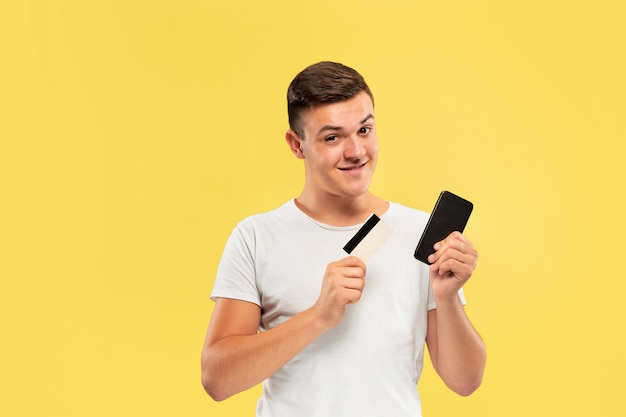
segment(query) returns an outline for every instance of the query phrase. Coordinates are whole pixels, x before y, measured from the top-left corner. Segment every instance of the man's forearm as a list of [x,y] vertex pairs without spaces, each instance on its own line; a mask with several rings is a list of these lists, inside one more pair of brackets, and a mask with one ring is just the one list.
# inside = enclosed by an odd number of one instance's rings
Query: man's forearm
[[435,368],[447,386],[460,395],[469,395],[479,387],[481,383],[486,361],[486,351],[484,343],[477,331],[472,326],[459,299],[456,297],[450,300],[437,300],[436,319],[437,351]]
[[265,332],[251,335],[244,335],[228,336],[205,347],[202,357],[202,381],[205,389],[215,400],[220,401],[256,385],[277,371],[296,355],[323,333],[327,330],[314,313],[313,309],[308,309],[299,314],[282,324]]

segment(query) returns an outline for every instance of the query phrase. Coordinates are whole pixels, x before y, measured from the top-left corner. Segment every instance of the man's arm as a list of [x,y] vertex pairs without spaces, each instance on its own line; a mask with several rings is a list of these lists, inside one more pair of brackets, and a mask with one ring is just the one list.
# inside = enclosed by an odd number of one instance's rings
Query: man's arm
[[203,387],[214,400],[220,401],[246,389],[251,388],[273,374],[323,333],[340,322],[346,306],[359,300],[364,286],[365,264],[357,257],[348,257],[330,264],[326,270],[319,299],[312,307],[294,316],[285,322],[265,332],[257,333],[262,312],[258,305],[244,301],[222,298],[217,299],[206,337],[201,358]]
[[459,395],[466,396],[474,392],[481,384],[486,359],[485,346],[479,335],[473,328],[464,312],[463,307],[459,302],[458,306],[452,305],[430,310],[428,314],[428,323],[427,344],[433,366],[444,382],[448,387]]
[[221,298],[217,300],[208,330],[202,354],[202,382],[205,389],[213,399],[220,401],[257,384],[277,371],[294,356],[325,331],[322,323],[311,309],[304,311],[283,324],[265,332],[258,333],[260,317],[260,306],[244,301]]
[[428,327],[426,341],[434,368],[448,387],[458,394],[465,396],[475,391],[481,384],[486,361],[486,349],[483,341],[468,319],[457,293],[476,268],[477,253],[470,242],[457,231],[435,246],[436,252],[431,257],[430,277],[437,308],[428,312]]

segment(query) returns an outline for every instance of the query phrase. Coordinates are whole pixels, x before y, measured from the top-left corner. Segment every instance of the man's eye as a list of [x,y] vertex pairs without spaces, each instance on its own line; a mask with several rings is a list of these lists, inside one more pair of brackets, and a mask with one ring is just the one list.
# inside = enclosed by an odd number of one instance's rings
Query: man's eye
[[338,138],[338,136],[336,135],[332,135],[325,138],[326,143],[327,142],[332,142],[337,140]]
[[371,131],[371,127],[361,127],[359,130],[359,134],[366,134],[370,132]]

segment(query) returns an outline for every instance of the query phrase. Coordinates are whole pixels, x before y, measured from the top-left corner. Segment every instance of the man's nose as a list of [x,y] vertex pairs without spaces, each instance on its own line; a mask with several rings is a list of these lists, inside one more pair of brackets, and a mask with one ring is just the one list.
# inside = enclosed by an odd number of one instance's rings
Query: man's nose
[[361,138],[354,136],[349,136],[344,142],[344,157],[347,159],[359,159],[366,155],[366,150]]

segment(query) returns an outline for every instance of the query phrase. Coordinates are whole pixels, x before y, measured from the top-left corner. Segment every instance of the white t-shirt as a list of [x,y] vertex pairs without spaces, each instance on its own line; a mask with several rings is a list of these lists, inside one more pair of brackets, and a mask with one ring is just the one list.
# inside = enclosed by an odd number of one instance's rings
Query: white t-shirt
[[[435,307],[429,281],[428,267],[413,257],[414,250],[428,219],[428,214],[391,202],[389,208],[381,218],[394,232],[367,263],[365,286],[361,299],[355,304],[348,306],[340,324],[325,333],[264,382],[262,395],[257,406],[257,417],[377,417],[382,416],[405,417],[421,417],[420,399],[416,386],[422,371],[428,310]],[[262,310],[260,332],[277,326],[296,314],[312,306],[318,299],[325,270],[328,264],[348,256],[342,248],[361,226],[337,227],[322,224],[305,215],[292,200],[272,211],[249,217],[238,224],[225,246],[211,298],[228,298],[244,300],[259,305]]]

